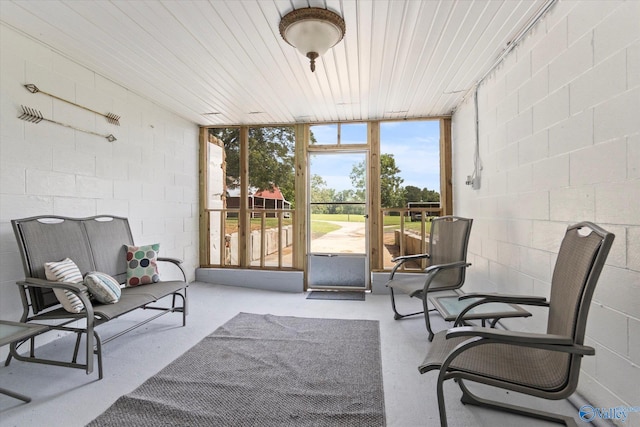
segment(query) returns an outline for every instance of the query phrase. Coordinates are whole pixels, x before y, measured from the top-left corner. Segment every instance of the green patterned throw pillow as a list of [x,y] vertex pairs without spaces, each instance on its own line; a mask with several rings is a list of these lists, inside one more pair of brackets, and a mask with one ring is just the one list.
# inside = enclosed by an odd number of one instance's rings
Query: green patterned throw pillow
[[159,278],[157,266],[157,260],[159,249],[159,244],[152,244],[154,245],[134,246],[125,245],[127,249],[127,277],[126,286],[131,287],[158,282]]

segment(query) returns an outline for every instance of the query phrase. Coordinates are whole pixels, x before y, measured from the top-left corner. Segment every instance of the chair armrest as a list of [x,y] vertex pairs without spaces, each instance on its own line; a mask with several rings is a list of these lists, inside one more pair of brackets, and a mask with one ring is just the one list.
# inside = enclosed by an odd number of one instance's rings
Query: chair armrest
[[456,262],[441,264],[433,265],[428,267],[423,271],[426,273],[432,273],[433,271],[447,269],[460,268],[464,267],[465,268],[472,265],[472,264],[465,261],[458,261]]
[[408,255],[396,257],[391,260],[393,262],[413,260],[420,259],[430,258],[430,255],[426,253],[422,254],[420,254]]
[[183,281],[187,283],[187,277],[185,272],[182,266],[182,260],[178,259],[179,258],[167,257],[158,257],[158,261],[168,262],[174,264],[180,271],[183,277]]
[[430,258],[430,255],[425,253],[425,254],[406,255],[393,258],[392,261],[396,263],[393,268],[388,279],[392,280],[397,270],[406,262],[412,260],[417,260]]
[[460,295],[458,299],[462,300],[474,298],[480,298],[480,300],[473,302],[463,309],[458,315],[454,323],[454,326],[462,326],[465,315],[473,309],[484,304],[497,302],[501,303],[525,305],[549,307],[549,304],[545,297],[531,296],[490,293],[471,293]]
[[16,283],[19,285],[37,287],[41,288],[62,289],[71,291],[78,294],[88,289],[82,282],[75,283],[67,282],[50,281],[45,279],[31,278],[26,278],[22,281]]
[[446,334],[446,339],[458,337],[477,337],[482,338],[494,343],[501,343],[546,349],[549,350],[584,355],[594,355],[596,350],[591,347],[577,344],[574,344],[571,337],[552,334],[545,334],[514,331],[510,331],[488,328],[463,326],[449,329]]
[[[94,312],[92,304],[89,298],[88,288],[81,282],[76,283],[51,281],[43,279],[33,278],[26,278],[22,281],[16,283],[21,286],[55,289],[62,289],[73,292],[82,302],[84,306],[84,310],[80,314],[86,317],[87,327],[88,330],[92,330],[94,323]],[[87,341],[88,339],[87,346],[92,348],[93,335],[88,332]],[[88,365],[92,365],[92,360]]]
[[428,292],[431,283],[440,272],[445,270],[461,268],[465,268],[471,266],[472,264],[465,261],[457,261],[450,263],[433,265],[423,270],[427,277],[426,276],[425,284],[422,291],[426,296]]
[[498,302],[522,304],[527,304],[548,303],[545,297],[536,296],[520,295],[503,294],[491,293],[466,293],[459,296],[459,300],[462,300],[472,298],[482,298],[487,300],[483,302]]

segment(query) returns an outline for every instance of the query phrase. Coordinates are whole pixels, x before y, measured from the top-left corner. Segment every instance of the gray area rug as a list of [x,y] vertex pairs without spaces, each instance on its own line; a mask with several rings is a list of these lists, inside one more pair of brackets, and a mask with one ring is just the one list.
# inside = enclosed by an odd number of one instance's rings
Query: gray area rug
[[377,321],[304,318],[240,313],[129,394],[121,397],[88,426],[325,426],[364,427],[385,426],[379,329]]

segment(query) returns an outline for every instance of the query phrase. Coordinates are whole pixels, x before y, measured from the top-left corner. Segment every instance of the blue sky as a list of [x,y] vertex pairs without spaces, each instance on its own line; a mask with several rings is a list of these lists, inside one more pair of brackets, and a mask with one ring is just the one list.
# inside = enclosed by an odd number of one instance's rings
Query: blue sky
[[[404,179],[403,186],[413,185],[421,189],[425,187],[431,190],[440,191],[439,165],[440,161],[439,152],[439,121],[413,121],[381,122],[381,152],[394,155],[396,164],[401,171],[400,176]],[[339,191],[352,187],[349,177],[353,164],[361,162],[365,155],[358,153],[347,153],[339,155],[318,155],[313,158],[311,174],[320,174],[327,183],[327,187],[334,188]],[[361,124],[353,125],[342,125],[341,144],[366,143],[366,124]],[[335,143],[336,128],[332,126],[313,126],[312,130],[318,142]]]

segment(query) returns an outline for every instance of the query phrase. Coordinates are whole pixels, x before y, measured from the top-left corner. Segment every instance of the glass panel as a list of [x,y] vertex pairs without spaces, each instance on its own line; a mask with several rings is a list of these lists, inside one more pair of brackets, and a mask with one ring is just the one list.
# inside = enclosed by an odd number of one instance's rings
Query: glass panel
[[251,220],[251,229],[249,245],[250,261],[250,265],[256,267],[293,267],[293,261],[292,250],[293,241],[292,212],[260,211],[254,211]]
[[292,211],[295,200],[295,166],[294,161],[295,139],[295,127],[282,126],[284,127],[258,127],[249,129],[249,207],[251,211],[249,246],[249,265],[256,267],[285,267],[283,256],[280,252],[288,249],[289,255],[285,266],[292,267],[292,258],[290,244],[282,243],[280,237],[284,232],[280,227],[292,228]]
[[[309,155],[311,187],[311,203],[344,202],[365,202],[366,178],[366,159],[363,153],[318,153]],[[338,213],[334,210],[326,213]]]
[[364,153],[318,153],[309,155],[310,175],[311,179],[310,188],[311,195],[310,214],[310,225],[311,229],[310,244],[310,252],[349,253],[366,253],[365,219],[366,211],[366,158]]
[[224,214],[225,218],[225,252],[224,259],[221,265],[239,266],[239,248],[238,217],[239,213],[238,209],[233,211],[229,211]]
[[310,144],[327,145],[333,145],[338,144],[338,124],[329,124],[327,125],[310,125]]
[[31,329],[27,326],[24,326],[12,324],[6,324],[2,323],[0,326],[0,338],[4,339],[10,337],[13,335],[19,336],[17,335]]
[[386,211],[383,216],[383,256],[384,268],[392,268],[394,264],[391,260],[401,254],[401,223],[404,219],[400,211]]
[[340,124],[340,134],[339,143],[343,145],[363,144],[367,144],[367,123],[351,123],[347,124]]
[[207,209],[219,209],[223,208],[224,192],[224,179],[225,175],[224,168],[224,161],[225,155],[223,142],[215,137],[210,137],[208,147],[208,178],[207,187],[208,191],[207,198]]
[[[208,186],[207,209],[213,209],[209,216],[209,248],[210,254],[209,261],[211,265],[239,265],[238,246],[238,223],[237,218],[239,205],[240,183],[240,130],[236,128],[211,128],[208,132],[209,147],[208,154]],[[233,211],[226,211],[225,208],[231,208]]]
[[[528,317],[531,313],[516,305],[498,302],[492,302],[479,305],[465,314],[464,319],[490,319],[512,317]],[[447,321],[455,320],[459,314],[463,309],[476,302],[482,300],[482,298],[471,298],[462,300],[458,300],[458,296],[446,296],[444,297],[438,297],[431,299],[435,306]]]
[[[431,217],[440,215],[440,155],[439,151],[440,137],[439,120],[423,121],[382,122],[380,126],[381,154],[380,186],[381,204],[383,211],[383,239],[384,243],[383,264],[385,269],[390,269],[395,265],[390,260],[395,256],[425,253]],[[426,262],[405,263],[405,270],[425,268]]]
[[264,209],[290,209],[295,200],[294,184],[295,180],[295,166],[294,162],[295,134],[294,127],[262,127],[249,129],[249,194],[252,195],[254,207]]
[[[209,212],[209,226],[210,230],[209,237],[209,248],[210,254],[209,261],[210,265],[220,265],[218,266],[230,265],[239,266],[238,247],[238,211],[227,212],[223,210],[218,211],[213,211]],[[224,234],[220,231],[224,229]]]
[[[210,128],[208,138],[210,142],[208,167],[209,171],[208,180],[209,193],[207,200],[207,209],[220,209],[210,213],[209,234],[210,264],[215,265],[240,266],[239,227],[238,215],[248,215],[250,227],[246,258],[251,267],[292,267],[292,221],[295,174],[294,155],[295,137],[294,127],[256,127],[248,129],[248,153],[241,153],[240,128]],[[240,213],[242,185],[247,185],[249,211]],[[240,182],[240,167],[242,158],[247,158],[249,166],[247,183]]]
[[368,140],[367,133],[367,123],[351,123],[343,124],[340,123],[336,124],[310,125],[310,145],[348,145],[361,144],[366,145]]
[[440,161],[439,146],[440,136],[439,121],[404,121],[400,122],[383,122],[380,126],[381,154],[381,208],[395,208],[408,207],[408,202],[439,202],[440,174]]
[[222,212],[218,211],[208,212],[209,216],[209,265],[221,265],[224,258],[223,256],[225,252],[225,241],[223,240],[222,225],[221,219],[222,217]]
[[[239,196],[240,180],[240,130],[237,128],[213,128],[208,130],[210,138],[214,137],[221,141],[224,147],[225,154],[223,172],[225,177],[226,193],[227,199],[230,195]],[[231,207],[228,203],[226,207]]]
[[285,212],[278,215],[280,216],[277,220],[281,223],[279,239],[280,238],[281,253],[269,253],[265,259],[265,263],[270,266],[274,261],[275,256],[279,256],[280,267],[291,268],[293,267],[293,242],[294,238],[293,225],[293,219],[294,213]]
[[[425,219],[420,221],[411,221],[410,217],[406,215],[406,209],[385,209],[383,212],[383,243],[384,247],[383,254],[384,269],[390,269],[396,264],[391,261],[394,257],[405,255],[410,255],[428,252],[428,235],[431,227],[431,223]],[[424,260],[406,262],[403,266],[403,270],[415,270],[427,268],[427,261]]]

